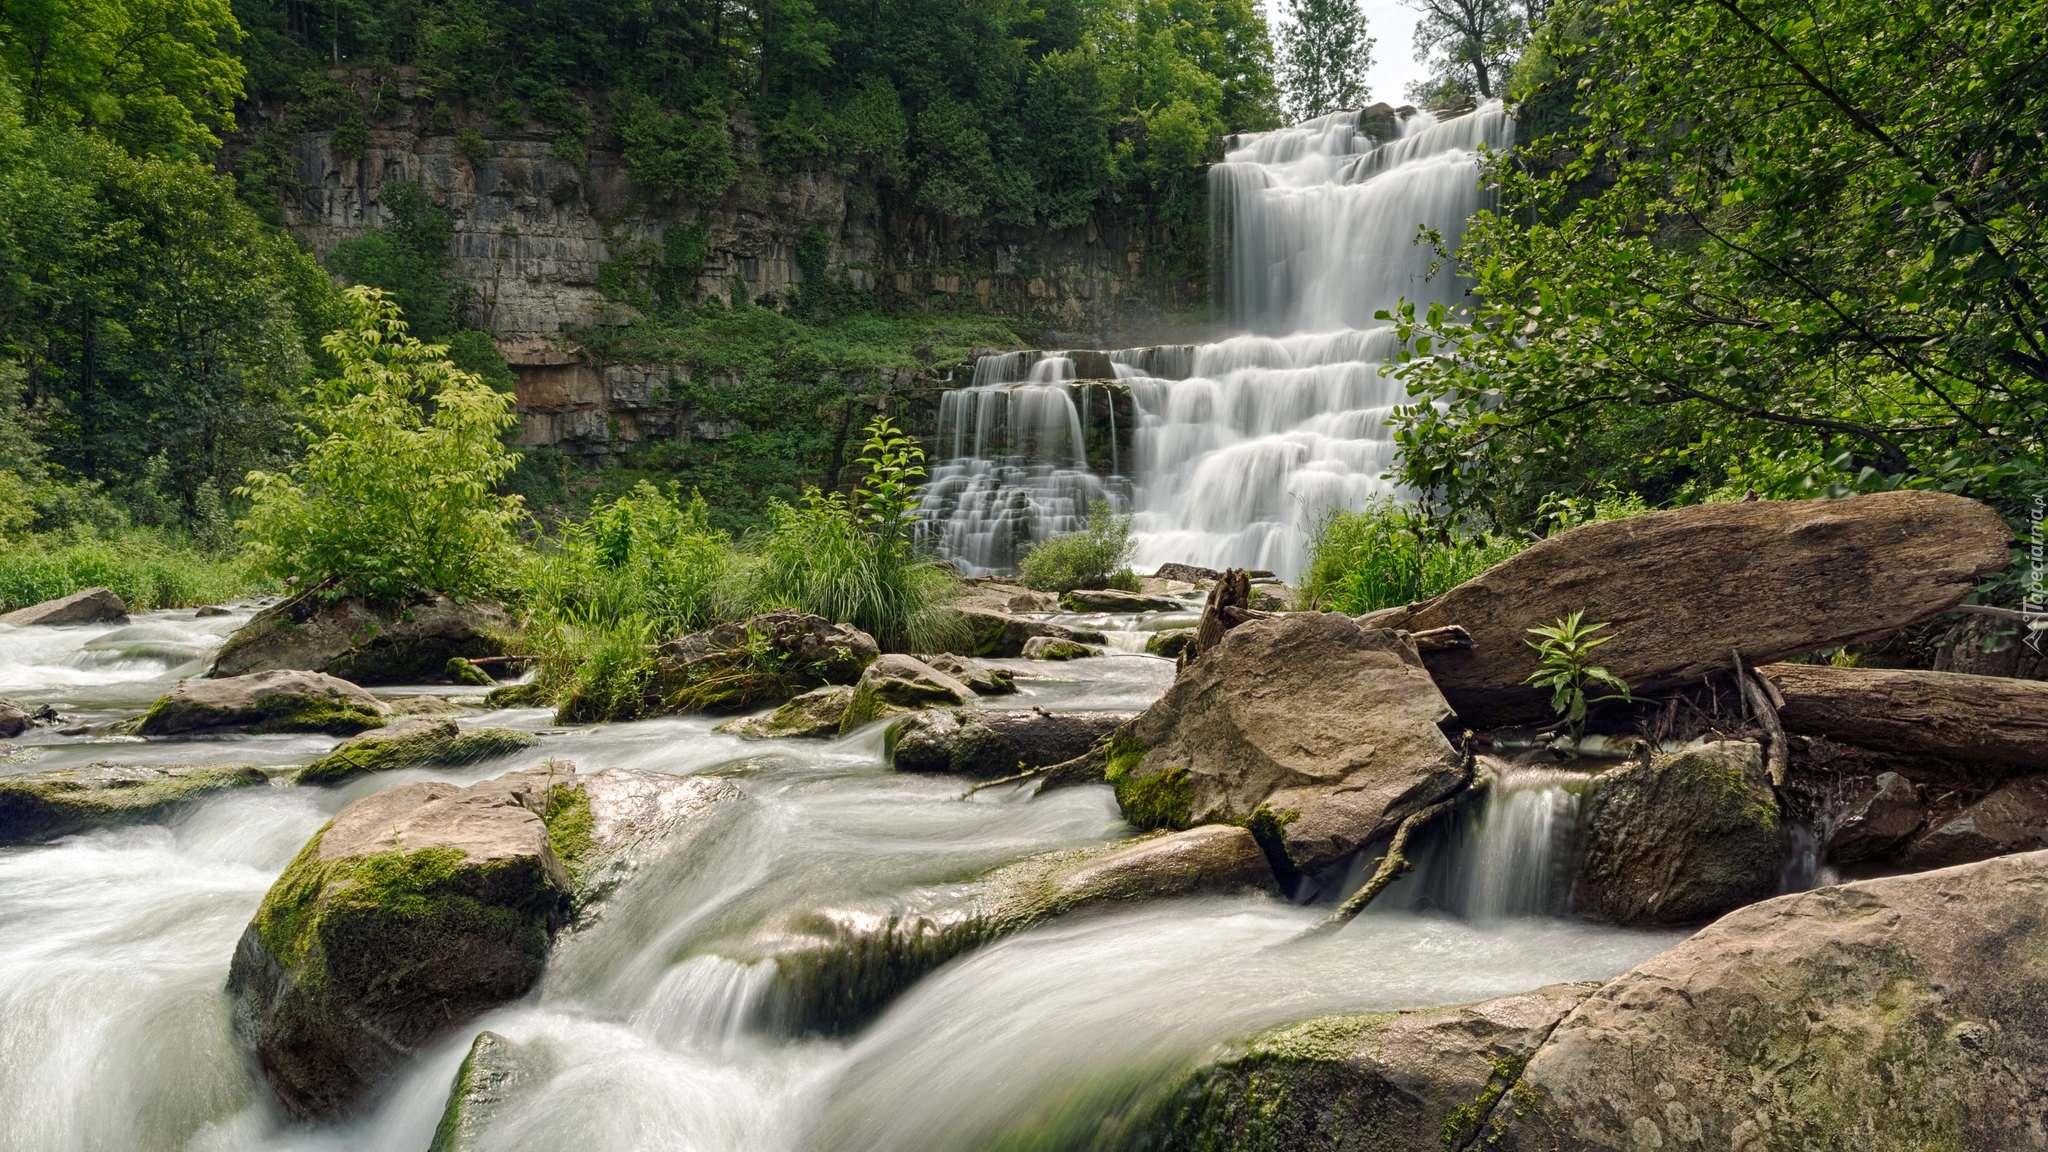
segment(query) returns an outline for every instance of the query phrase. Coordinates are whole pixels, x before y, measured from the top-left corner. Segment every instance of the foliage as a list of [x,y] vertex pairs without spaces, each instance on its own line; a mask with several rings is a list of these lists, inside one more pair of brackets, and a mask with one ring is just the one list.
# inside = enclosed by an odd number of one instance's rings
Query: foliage
[[1779,0],[1697,0],[1674,7],[1631,0],[1583,0],[1548,24],[1518,99],[1544,111],[1548,133],[1492,166],[1501,205],[1475,219],[1456,258],[1480,301],[1470,314],[1395,312],[1410,358],[1399,370],[1416,402],[1398,413],[1402,477],[1460,513],[1526,524],[1536,493],[1615,487],[1664,504],[1753,488],[1772,497],[1898,487],[1940,488],[1987,500],[2025,531],[2029,502],[2048,489],[2048,229],[2048,173],[2040,145],[2048,119],[2048,62],[2031,31],[2048,20],[2045,0],[1976,0],[1944,5],[1848,0],[1817,10]]
[[[1552,691],[1551,710],[1568,723],[1575,738],[1581,733],[1589,704],[1613,700],[1630,701],[1629,685],[1603,667],[1586,663],[1591,651],[1615,638],[1593,634],[1609,626],[1605,623],[1583,624],[1583,611],[1576,611],[1548,626],[1533,627],[1525,630],[1538,639],[1524,642],[1538,653],[1538,669],[1523,682]],[[1585,691],[1588,684],[1606,685],[1617,690],[1614,694],[1588,698]]]
[[355,322],[323,340],[342,371],[316,388],[309,417],[321,430],[301,429],[309,444],[305,457],[286,473],[250,472],[244,493],[253,501],[247,520],[240,522],[254,560],[271,574],[310,586],[331,582],[341,591],[392,603],[422,592],[466,596],[496,591],[508,580],[516,546],[512,531],[523,517],[520,500],[493,491],[518,460],[498,438],[512,422],[511,398],[447,361],[445,346],[425,344],[409,336],[398,309],[379,290],[357,287],[346,294]]
[[1023,556],[1020,581],[1031,589],[1062,593],[1081,588],[1106,588],[1113,575],[1126,568],[1136,549],[1136,542],[1130,539],[1130,515],[1116,515],[1106,502],[1094,501],[1090,507],[1086,528],[1038,543]]
[[1279,34],[1279,72],[1292,115],[1302,121],[1340,110],[1363,108],[1370,98],[1366,77],[1372,66],[1372,49],[1377,42],[1368,35],[1368,20],[1358,0],[1286,0],[1287,20]]
[[912,547],[916,514],[922,499],[918,483],[925,477],[924,452],[914,439],[896,427],[887,416],[877,416],[865,429],[868,437],[858,461],[868,469],[855,496],[856,517],[876,541],[877,550],[892,554],[904,554]]
[[856,625],[891,651],[944,651],[959,627],[958,616],[947,604],[958,592],[951,573],[930,559],[882,544],[843,496],[811,490],[800,505],[770,502],[767,527],[749,538],[750,557],[744,595],[752,611],[793,608]]
[[486,332],[469,326],[469,318],[476,309],[475,291],[455,275],[452,223],[445,209],[431,202],[417,181],[386,181],[379,200],[387,221],[337,245],[328,260],[330,267],[352,281],[384,290],[405,316],[412,336],[425,342],[449,344],[449,356],[460,368],[480,375],[501,389],[510,389],[515,379]]
[[1295,595],[1295,603],[1305,610],[1335,611],[1353,615],[1430,599],[1518,553],[1524,542],[1509,536],[1450,531],[1419,508],[1387,498],[1356,512],[1332,510],[1319,522],[1310,543],[1308,562]]
[[13,0],[0,18],[0,74],[15,77],[29,124],[60,129],[75,127],[106,135],[133,153],[198,154],[219,144],[215,133],[233,127],[233,105],[243,91],[244,67],[233,51],[242,35],[227,0]]
[[707,504],[694,492],[686,503],[643,480],[625,495],[596,503],[587,519],[566,522],[525,560],[518,583],[524,608],[536,621],[603,631],[622,625],[633,631],[649,631],[660,641],[709,626],[733,615],[722,593],[737,564],[729,535],[710,526]]
[[1504,82],[1531,30],[1543,21],[1544,0],[1525,0],[1519,7],[1514,0],[1416,0],[1420,15],[1413,38],[1415,59],[1430,66],[1430,77],[1410,86],[1409,99],[1434,107],[1468,106],[1474,101],[1504,96]]
[[0,550],[0,613],[99,586],[111,589],[134,611],[216,604],[261,591],[272,586],[244,562],[204,551],[175,534],[149,530],[131,530],[114,537],[56,533],[17,538]]

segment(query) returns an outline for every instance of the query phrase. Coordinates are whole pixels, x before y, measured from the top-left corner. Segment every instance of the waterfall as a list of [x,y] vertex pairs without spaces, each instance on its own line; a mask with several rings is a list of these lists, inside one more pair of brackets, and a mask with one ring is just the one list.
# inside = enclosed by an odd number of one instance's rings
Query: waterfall
[[1301,570],[1315,522],[1332,508],[1356,509],[1375,497],[1401,494],[1386,475],[1394,461],[1387,416],[1407,398],[1399,383],[1378,373],[1396,348],[1390,329],[1372,318],[1401,301],[1456,304],[1465,285],[1448,273],[1431,274],[1436,252],[1416,240],[1419,227],[1432,227],[1454,248],[1468,217],[1483,205],[1479,149],[1509,146],[1514,125],[1497,102],[1463,116],[1439,122],[1427,113],[1339,112],[1284,129],[1235,136],[1209,175],[1213,229],[1219,238],[1214,277],[1230,320],[1246,333],[1217,343],[1125,349],[1107,356],[1108,375],[1129,389],[1134,418],[1108,475],[1046,440],[1041,429],[1001,397],[1058,387],[1027,403],[1062,409],[1077,430],[1084,426],[1068,386],[1078,354],[1011,353],[981,358],[971,387],[942,401],[942,428],[976,427],[974,439],[949,432],[925,510],[944,554],[974,573],[1006,570],[1029,543],[1078,528],[1092,499],[1132,512],[1141,569],[1170,562],[1271,569],[1290,579]]
[[1586,772],[1563,768],[1484,762],[1486,784],[1473,803],[1465,805],[1441,832],[1415,851],[1418,864],[1414,876],[1390,892],[1389,907],[1440,909],[1480,923],[1567,913],[1581,795],[1588,778]]

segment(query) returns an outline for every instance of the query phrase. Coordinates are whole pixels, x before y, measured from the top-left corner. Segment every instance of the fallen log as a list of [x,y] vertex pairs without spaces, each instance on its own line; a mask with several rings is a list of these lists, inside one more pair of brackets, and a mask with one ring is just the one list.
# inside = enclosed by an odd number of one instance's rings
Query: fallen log
[[1832,740],[1898,756],[1992,763],[2033,770],[2048,770],[2048,682],[1941,672],[1778,663],[1756,668],[1784,699],[1778,715],[1787,732]]

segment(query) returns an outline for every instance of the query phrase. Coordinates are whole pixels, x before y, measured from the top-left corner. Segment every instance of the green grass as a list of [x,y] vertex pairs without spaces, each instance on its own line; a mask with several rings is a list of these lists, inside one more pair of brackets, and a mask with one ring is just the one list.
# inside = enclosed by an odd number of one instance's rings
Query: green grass
[[1434,597],[1516,554],[1527,543],[1510,537],[1476,533],[1443,532],[1410,507],[1387,499],[1358,512],[1333,512],[1322,520],[1310,545],[1310,559],[1295,598],[1296,607],[1355,615]]
[[[860,312],[817,324],[765,307],[730,308],[714,302],[676,314],[648,317],[617,330],[597,330],[589,334],[594,353],[611,362],[688,364],[696,372],[717,374],[738,372],[787,359],[815,359],[828,369],[840,371],[962,362],[977,348],[1013,349],[1025,346],[1011,319],[981,314],[895,316]],[[916,355],[921,346],[929,346],[928,358]]]
[[131,612],[212,604],[272,589],[272,585],[237,557],[210,554],[174,537],[143,530],[133,530],[117,538],[74,538],[53,534],[29,537],[0,549],[0,613],[96,587],[108,587],[123,599]]

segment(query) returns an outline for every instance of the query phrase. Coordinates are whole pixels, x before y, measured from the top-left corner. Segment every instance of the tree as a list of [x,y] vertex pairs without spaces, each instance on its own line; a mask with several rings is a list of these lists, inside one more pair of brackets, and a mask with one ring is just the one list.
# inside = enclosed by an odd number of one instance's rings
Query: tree
[[1288,20],[1280,29],[1279,74],[1292,112],[1297,119],[1310,119],[1336,110],[1360,108],[1371,98],[1365,78],[1370,68],[1375,41],[1368,36],[1367,19],[1357,0],[1287,0]]
[[1408,97],[1419,104],[1445,106],[1502,96],[1503,81],[1527,38],[1528,29],[1541,20],[1542,0],[1531,0],[1518,12],[1512,0],[1412,0],[1420,15],[1413,38],[1416,60],[1430,65],[1432,76],[1411,86]]
[[11,0],[0,12],[0,69],[13,75],[30,125],[79,126],[111,136],[133,152],[198,154],[219,145],[216,133],[232,126],[234,102],[242,95],[244,67],[234,50],[242,35],[227,0]]

